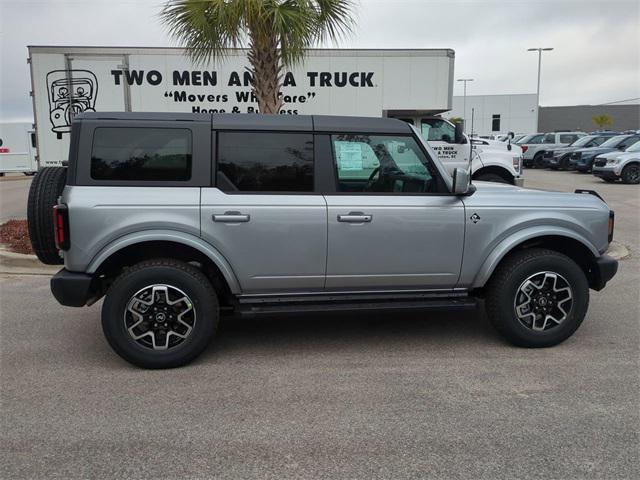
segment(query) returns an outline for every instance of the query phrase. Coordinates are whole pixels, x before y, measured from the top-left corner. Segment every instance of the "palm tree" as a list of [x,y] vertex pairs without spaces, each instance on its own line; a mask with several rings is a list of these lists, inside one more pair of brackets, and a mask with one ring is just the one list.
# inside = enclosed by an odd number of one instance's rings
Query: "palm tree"
[[283,103],[280,94],[283,68],[297,65],[303,60],[306,49],[326,40],[336,41],[353,29],[352,0],[169,0],[160,14],[161,20],[167,25],[170,35],[184,45],[195,64],[224,57],[229,48],[248,47],[248,58],[253,76],[253,88],[261,113],[278,113]]

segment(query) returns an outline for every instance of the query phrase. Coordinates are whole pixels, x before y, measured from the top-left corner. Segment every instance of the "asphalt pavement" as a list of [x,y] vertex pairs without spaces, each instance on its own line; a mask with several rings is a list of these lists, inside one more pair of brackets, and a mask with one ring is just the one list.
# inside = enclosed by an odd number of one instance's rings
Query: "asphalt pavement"
[[547,349],[519,349],[502,342],[481,312],[398,315],[324,315],[225,321],[208,351],[190,366],[170,371],[146,371],[128,365],[110,350],[100,331],[100,304],[81,309],[60,307],[51,296],[45,275],[0,275],[0,361],[1,413],[0,478],[169,478],[284,478],[595,479],[636,479],[640,457],[639,361],[640,329],[640,187],[608,184],[589,176],[563,172],[526,171],[528,186],[552,189],[596,188],[617,212],[616,237],[632,254],[621,261],[619,273],[602,292],[592,292],[589,313],[579,331],[562,345]]
[[7,175],[4,177],[0,177],[0,223],[4,223],[8,220],[16,218],[26,218],[27,210],[27,199],[32,177],[20,175]]

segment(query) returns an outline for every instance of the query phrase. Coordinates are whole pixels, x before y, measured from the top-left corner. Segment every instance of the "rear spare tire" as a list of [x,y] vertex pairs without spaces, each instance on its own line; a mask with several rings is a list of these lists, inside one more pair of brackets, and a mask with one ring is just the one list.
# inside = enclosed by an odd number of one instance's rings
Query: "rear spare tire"
[[29,235],[33,249],[40,261],[48,265],[63,264],[62,260],[55,245],[53,214],[53,206],[56,205],[66,183],[67,170],[63,167],[44,167],[38,171],[32,181],[29,192],[27,211]]

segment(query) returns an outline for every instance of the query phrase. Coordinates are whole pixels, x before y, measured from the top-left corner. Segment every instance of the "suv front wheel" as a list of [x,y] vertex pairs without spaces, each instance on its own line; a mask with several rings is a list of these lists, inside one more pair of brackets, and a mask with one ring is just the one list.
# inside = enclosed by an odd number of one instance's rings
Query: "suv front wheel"
[[500,333],[513,344],[524,347],[548,347],[563,342],[576,331],[585,317],[589,300],[589,288],[585,274],[575,262],[566,256],[554,251],[537,248],[533,248],[511,254],[497,268],[487,286],[486,307],[489,320]]
[[118,276],[108,291],[102,309],[102,327],[107,340],[116,353],[132,364],[146,368],[172,368],[187,364],[199,355],[206,347],[214,336],[219,317],[217,296],[210,282],[202,272],[190,264],[171,259],[155,259],[138,263]]

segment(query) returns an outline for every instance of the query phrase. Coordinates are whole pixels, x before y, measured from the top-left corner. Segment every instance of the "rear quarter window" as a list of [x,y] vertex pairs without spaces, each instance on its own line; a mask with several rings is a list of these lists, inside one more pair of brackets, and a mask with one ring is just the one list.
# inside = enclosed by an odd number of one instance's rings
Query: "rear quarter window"
[[95,180],[136,181],[187,181],[191,179],[192,161],[192,137],[190,129],[158,128],[146,128],[101,127],[95,128],[91,154],[91,178]]

